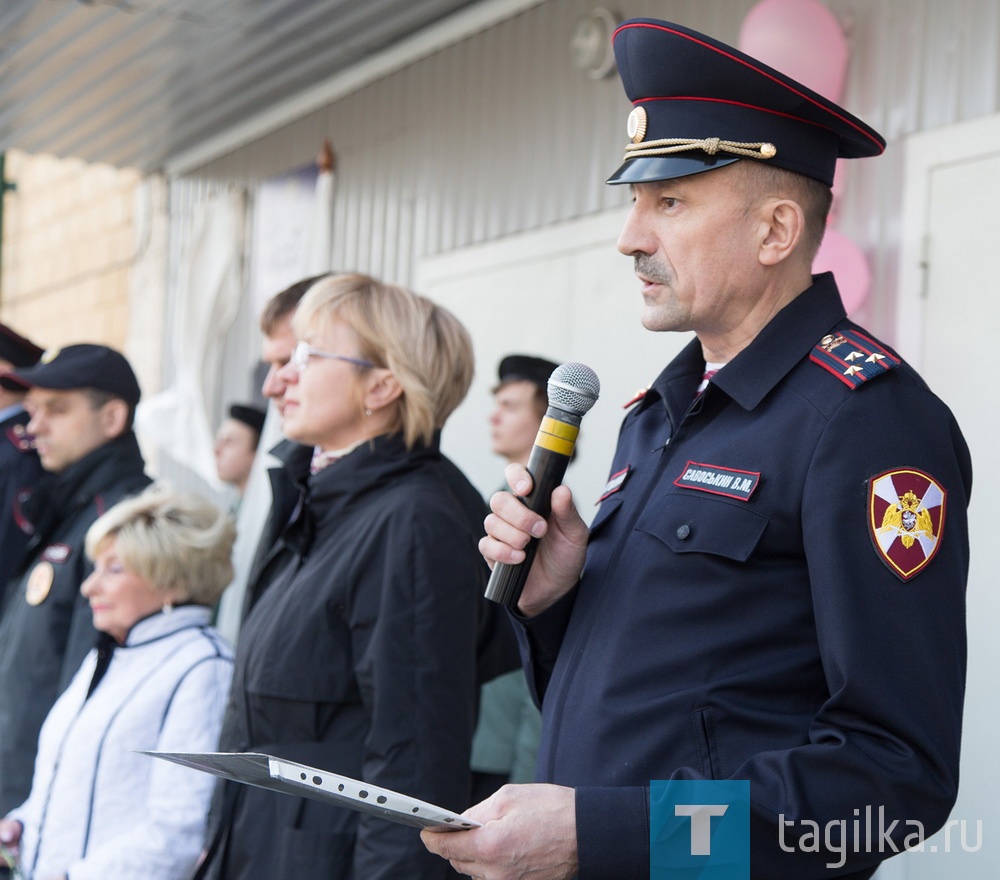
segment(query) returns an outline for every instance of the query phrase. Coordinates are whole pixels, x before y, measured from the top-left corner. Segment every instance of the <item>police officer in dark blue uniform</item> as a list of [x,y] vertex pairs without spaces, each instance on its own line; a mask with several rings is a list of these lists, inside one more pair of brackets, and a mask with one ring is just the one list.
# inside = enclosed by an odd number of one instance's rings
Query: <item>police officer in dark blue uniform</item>
[[[43,472],[31,438],[26,429],[29,417],[23,406],[25,391],[0,388],[0,591],[12,574],[15,563],[30,537],[19,525],[16,510],[16,501],[19,493],[30,489]],[[17,368],[32,366],[37,363],[43,352],[41,348],[6,325],[0,323],[0,373]]]
[[[641,283],[643,325],[655,331],[694,330],[697,337],[660,375],[626,415],[601,507],[588,532],[564,486],[555,491],[547,524],[508,494],[495,495],[481,548],[489,560],[518,564],[530,535],[543,536],[517,614],[530,677],[544,714],[537,780],[549,784],[506,788],[468,813],[485,827],[458,834],[423,833],[427,846],[473,877],[619,880],[650,877],[650,780],[749,780],[751,876],[763,880],[872,876],[880,861],[942,826],[956,798],[965,666],[964,594],[968,568],[967,507],[972,481],[968,450],[952,414],[899,355],[847,319],[832,275],[811,276],[810,267],[823,231],[836,159],[878,155],[884,140],[864,123],[798,83],[710,37],[667,22],[632,19],[617,29],[614,51],[632,107],[624,163],[608,182],[631,185],[635,202],[619,241]],[[519,495],[531,488],[528,472],[511,464],[507,477]]]

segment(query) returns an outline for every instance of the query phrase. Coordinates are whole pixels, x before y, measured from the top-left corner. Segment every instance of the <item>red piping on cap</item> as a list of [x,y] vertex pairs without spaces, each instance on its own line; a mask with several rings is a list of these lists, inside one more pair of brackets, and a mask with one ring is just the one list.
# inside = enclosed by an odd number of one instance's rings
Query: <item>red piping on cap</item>
[[790,114],[740,102],[724,99],[687,96],[665,96],[639,99],[633,103],[636,105],[652,101],[688,101],[718,103],[739,107],[788,119],[801,123],[812,125],[827,131],[836,132],[820,123]]

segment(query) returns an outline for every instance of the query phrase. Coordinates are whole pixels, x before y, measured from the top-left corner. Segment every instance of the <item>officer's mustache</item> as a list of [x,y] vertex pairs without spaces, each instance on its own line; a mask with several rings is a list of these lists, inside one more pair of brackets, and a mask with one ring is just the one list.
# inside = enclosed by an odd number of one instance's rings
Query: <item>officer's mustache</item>
[[664,265],[654,260],[653,256],[646,254],[641,254],[634,257],[635,273],[652,282],[659,284],[668,284],[672,281],[672,277],[670,273]]

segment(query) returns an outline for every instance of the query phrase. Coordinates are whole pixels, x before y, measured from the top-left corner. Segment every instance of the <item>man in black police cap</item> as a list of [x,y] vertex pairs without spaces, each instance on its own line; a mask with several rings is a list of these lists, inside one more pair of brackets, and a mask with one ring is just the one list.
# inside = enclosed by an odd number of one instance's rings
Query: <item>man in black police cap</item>
[[544,358],[521,354],[513,354],[502,358],[498,368],[499,384],[493,389],[494,409],[490,416],[491,439],[493,452],[505,458],[508,462],[527,463],[539,425],[547,409],[547,381],[558,365]]
[[21,804],[30,790],[38,733],[48,711],[97,639],[88,604],[78,589],[92,568],[84,553],[84,537],[92,522],[118,501],[150,484],[131,424],[141,391],[128,361],[118,352],[103,345],[81,344],[46,351],[36,365],[15,369],[0,375],[0,386],[26,391],[26,407],[31,417],[26,430],[33,436],[45,475],[19,503],[19,515],[32,537],[7,584],[0,624],[0,815]]
[[[472,744],[471,765],[473,772],[473,802],[483,800],[507,782],[526,782],[533,779],[541,721],[540,715],[527,688],[523,671],[515,669],[485,684],[481,689],[478,721]],[[541,423],[548,406],[547,382],[558,364],[541,357],[522,354],[510,354],[501,359],[498,368],[499,383],[493,388],[494,408],[489,419],[493,452],[510,463],[527,464]]]
[[[10,389],[0,386],[0,591],[11,575],[13,566],[28,540],[28,536],[18,523],[15,506],[19,494],[30,489],[43,472],[31,436],[25,431],[29,417],[23,406],[26,391],[22,389]],[[44,350],[4,324],[0,324],[0,374],[13,369],[35,365]]]
[[265,411],[259,407],[243,404],[232,404],[228,410],[228,416],[220,425],[217,431],[213,450],[216,462],[217,475],[221,481],[234,487],[239,499],[243,497],[252,469],[265,419]]
[[[453,834],[423,833],[426,844],[466,873],[481,878],[657,878],[710,865],[729,800],[651,801],[651,781],[749,780],[749,845],[740,848],[744,874],[717,867],[715,876],[799,880],[829,876],[869,878],[882,860],[942,826],[956,798],[965,664],[964,593],[968,569],[967,506],[972,483],[969,452],[951,413],[899,356],[846,318],[833,276],[811,276],[811,264],[823,232],[836,158],[877,155],[884,147],[880,136],[851,114],[775,70],[705,35],[661,20],[631,20],[621,25],[613,39],[620,75],[632,104],[624,163],[608,182],[631,185],[635,201],[617,246],[633,260],[641,285],[643,326],[655,331],[694,330],[697,338],[672,361],[625,417],[603,502],[588,532],[565,486],[555,490],[547,523],[508,494],[495,495],[481,548],[489,560],[518,564],[530,535],[542,536],[517,615],[530,678],[544,714],[536,785],[508,787],[468,812],[485,827]],[[531,487],[528,472],[511,464],[507,480],[520,495]],[[696,821],[691,804],[716,804]]]

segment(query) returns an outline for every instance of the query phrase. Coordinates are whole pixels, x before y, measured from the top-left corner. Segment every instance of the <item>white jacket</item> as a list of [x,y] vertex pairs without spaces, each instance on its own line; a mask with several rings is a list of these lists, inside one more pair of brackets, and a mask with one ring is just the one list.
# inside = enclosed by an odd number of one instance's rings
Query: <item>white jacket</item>
[[52,708],[41,731],[32,787],[28,800],[8,817],[22,821],[21,868],[27,880],[40,880],[68,873],[70,880],[180,880],[190,874],[203,845],[204,826],[214,783],[212,776],[138,753],[134,750],[215,751],[232,675],[232,650],[208,624],[210,609],[185,605],[136,623],[123,646],[116,647],[106,673],[88,700],[87,695],[97,661],[97,650],[90,651],[72,682]]

